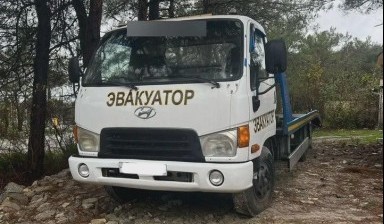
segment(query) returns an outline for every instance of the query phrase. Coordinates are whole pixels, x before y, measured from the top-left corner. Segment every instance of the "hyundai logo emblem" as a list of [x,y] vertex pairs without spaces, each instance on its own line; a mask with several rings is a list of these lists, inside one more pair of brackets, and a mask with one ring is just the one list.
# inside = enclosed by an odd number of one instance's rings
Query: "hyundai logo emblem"
[[136,109],[134,113],[138,118],[145,119],[149,119],[155,116],[156,114],[156,113],[155,109],[151,107],[143,106],[144,107],[140,107]]

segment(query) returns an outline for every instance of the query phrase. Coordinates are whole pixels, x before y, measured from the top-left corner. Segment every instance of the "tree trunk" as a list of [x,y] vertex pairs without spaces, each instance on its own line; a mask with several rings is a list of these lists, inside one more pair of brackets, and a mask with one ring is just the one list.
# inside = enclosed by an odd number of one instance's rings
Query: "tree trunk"
[[211,0],[203,0],[203,12],[204,14],[211,13],[212,13],[211,4]]
[[147,20],[148,12],[148,0],[139,0],[138,11],[138,19],[139,21],[143,21]]
[[23,123],[23,114],[24,116],[22,109],[22,103],[19,103],[18,93],[19,92],[15,91],[13,93],[13,102],[15,102],[15,107],[17,119],[17,131],[20,132],[22,131]]
[[102,14],[102,8],[103,0],[91,0],[90,3],[89,16],[87,14],[83,0],[73,0],[72,4],[75,10],[76,14],[79,24],[79,33],[80,45],[83,58],[83,67],[87,67],[93,54],[98,46],[100,39],[100,29]]
[[[379,99],[379,109],[378,124],[378,128],[381,129],[383,128],[383,79],[381,79],[380,82]],[[382,61],[381,62],[382,64]]]
[[175,16],[175,4],[174,0],[169,0],[169,5],[170,3],[168,11],[169,17],[170,18],[174,18]]
[[160,18],[160,0],[151,0],[149,3],[149,20],[156,20]]
[[30,126],[30,132],[28,148],[28,164],[29,168],[32,173],[31,177],[36,178],[43,176],[44,166],[44,157],[45,153],[44,149],[45,137],[45,127],[47,99],[46,92],[49,62],[49,52],[51,36],[51,28],[50,21],[51,13],[48,4],[48,0],[35,0],[34,5],[36,10],[38,21],[36,48],[36,55],[34,59],[34,74],[33,83],[32,104]]
[[24,110],[23,103],[20,105],[18,105],[17,110],[17,129],[19,132],[23,131],[24,117]]
[[87,36],[87,40],[89,43],[88,47],[83,55],[85,59],[85,63],[86,67],[88,65],[90,60],[97,48],[100,41],[100,30],[102,15],[102,9],[103,1],[101,0],[91,0],[90,3],[90,7],[88,19],[87,23],[88,31],[89,36]]
[[7,100],[3,103],[3,107],[4,106],[2,109],[0,104],[0,122],[1,123],[5,124],[2,126],[0,126],[0,137],[7,137],[8,133],[9,125],[9,113],[8,108],[9,108]]

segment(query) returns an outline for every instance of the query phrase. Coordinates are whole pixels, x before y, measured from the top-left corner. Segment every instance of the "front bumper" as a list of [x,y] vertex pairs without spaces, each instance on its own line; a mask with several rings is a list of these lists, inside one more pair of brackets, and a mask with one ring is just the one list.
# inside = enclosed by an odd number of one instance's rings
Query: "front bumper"
[[[253,162],[237,163],[199,163],[185,162],[163,161],[144,161],[152,163],[165,164],[168,172],[178,172],[191,173],[193,177],[191,182],[181,182],[175,181],[157,180],[152,176],[141,176],[137,179],[103,176],[102,170],[103,168],[118,169],[120,162],[145,162],[141,160],[119,159],[108,159],[72,157],[69,158],[69,165],[71,173],[74,179],[80,182],[123,187],[151,190],[169,191],[173,191],[196,192],[194,191],[207,192],[234,193],[242,191],[251,187],[252,186],[253,170]],[[215,186],[210,183],[209,179],[209,175],[212,170],[219,170],[224,176],[224,183],[220,186]],[[78,168],[80,164],[86,164],[89,169],[89,176],[85,178],[79,175]]]

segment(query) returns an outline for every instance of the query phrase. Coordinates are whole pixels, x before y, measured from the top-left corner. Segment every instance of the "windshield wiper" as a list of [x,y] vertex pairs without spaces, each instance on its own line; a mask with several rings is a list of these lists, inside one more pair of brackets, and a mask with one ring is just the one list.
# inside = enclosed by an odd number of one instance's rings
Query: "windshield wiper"
[[186,79],[193,80],[205,83],[210,83],[215,88],[220,88],[220,83],[217,82],[211,79],[205,78],[203,78],[199,76],[185,76],[176,75],[172,76],[168,76],[168,77],[173,78],[181,78]]
[[118,86],[122,86],[127,87],[133,90],[138,91],[138,87],[133,84],[129,83],[120,82],[114,81],[105,81],[99,84],[103,85],[107,85]]

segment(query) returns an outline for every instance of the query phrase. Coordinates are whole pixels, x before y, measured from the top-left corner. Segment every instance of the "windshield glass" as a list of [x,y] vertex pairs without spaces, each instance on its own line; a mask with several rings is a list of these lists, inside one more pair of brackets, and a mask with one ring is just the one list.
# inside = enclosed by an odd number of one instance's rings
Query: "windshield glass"
[[207,35],[204,37],[128,37],[125,29],[116,31],[109,34],[98,49],[87,70],[83,82],[84,85],[107,85],[112,82],[140,84],[152,83],[193,82],[197,82],[195,78],[201,78],[218,81],[232,80],[237,79],[241,76],[243,64],[243,33],[242,22],[235,20],[207,20]]

